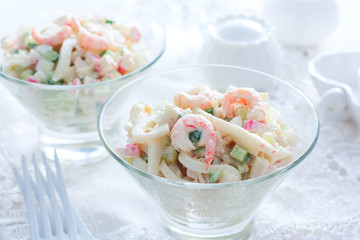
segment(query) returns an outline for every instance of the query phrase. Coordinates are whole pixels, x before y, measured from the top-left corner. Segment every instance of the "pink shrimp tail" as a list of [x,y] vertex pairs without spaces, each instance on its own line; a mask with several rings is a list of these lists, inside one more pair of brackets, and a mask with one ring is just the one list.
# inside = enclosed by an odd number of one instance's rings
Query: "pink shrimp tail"
[[81,47],[86,50],[96,52],[101,52],[108,49],[110,44],[109,45],[109,41],[105,36],[101,36],[101,35],[88,32],[86,29],[80,28],[78,38],[78,42]]
[[208,155],[206,154],[205,160],[206,166],[205,170],[209,170],[207,169],[209,168],[211,164],[214,159],[214,153],[210,155]]
[[237,88],[239,89],[234,89],[225,93],[223,97],[222,104],[223,116],[226,118],[232,118],[236,116],[235,109],[241,107],[245,108],[248,112],[253,112],[255,107],[257,111],[263,111],[263,100],[259,94],[258,92],[251,88]]
[[205,170],[209,170],[208,169],[210,166],[213,159],[209,158],[207,160],[206,158],[205,164],[206,162],[206,166]]
[[42,43],[42,39],[41,38],[37,33],[35,29],[33,28],[31,33],[32,35],[32,36],[36,42],[41,44]]
[[80,22],[78,18],[72,17],[74,18],[71,18],[70,26],[71,26],[74,32],[79,32],[81,26]]
[[216,135],[214,131],[212,134],[211,132],[210,139],[206,142],[205,147],[205,155],[206,169],[207,171],[211,164],[214,159],[215,155],[216,143]]
[[43,37],[39,35],[33,27],[31,34],[35,41],[40,44],[46,44],[52,46],[57,46],[62,44],[64,40],[71,36],[72,32],[72,28],[66,25],[63,25],[59,32],[57,33],[53,36],[47,37]]

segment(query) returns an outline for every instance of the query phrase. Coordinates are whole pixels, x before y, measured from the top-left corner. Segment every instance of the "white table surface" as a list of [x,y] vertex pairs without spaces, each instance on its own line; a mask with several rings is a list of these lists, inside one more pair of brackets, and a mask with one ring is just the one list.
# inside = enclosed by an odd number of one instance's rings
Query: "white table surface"
[[[297,169],[260,207],[255,218],[254,239],[360,239],[360,143],[359,128],[352,121],[329,123],[322,121],[319,141],[314,151]],[[135,184],[116,161],[109,157],[100,163],[79,167],[67,162],[63,166],[65,179],[70,200],[97,239],[158,239],[157,218],[156,210],[145,195]],[[27,217],[23,198],[18,187],[12,171],[13,166],[19,168],[22,153],[30,159],[31,152],[39,152],[37,127],[35,119],[16,101],[0,83],[0,239],[9,240],[16,239],[29,239]],[[259,12],[261,1],[227,1],[225,5],[215,1],[158,1],[157,11],[162,11],[158,18],[167,27],[168,46],[165,54],[155,66],[153,70],[174,66],[197,63],[197,55],[202,43],[201,27],[209,18],[206,13],[214,13],[213,5],[221,7],[220,11],[231,13],[247,8],[251,11]],[[339,0],[340,21],[336,31],[324,42],[316,48],[307,49],[283,48],[285,55],[283,78],[302,90],[316,106],[319,101],[319,96],[307,72],[307,61],[320,53],[360,49],[360,1],[356,0]]]

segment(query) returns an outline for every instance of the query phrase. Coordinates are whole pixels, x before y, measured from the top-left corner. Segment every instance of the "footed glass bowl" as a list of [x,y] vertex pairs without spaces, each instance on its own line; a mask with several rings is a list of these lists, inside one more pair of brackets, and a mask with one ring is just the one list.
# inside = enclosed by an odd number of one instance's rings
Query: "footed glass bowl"
[[[196,65],[175,68],[141,77],[118,90],[104,105],[99,117],[98,128],[101,140],[109,152],[130,174],[158,205],[163,219],[162,224],[166,234],[176,239],[240,239],[251,236],[252,219],[255,211],[268,194],[274,190],[296,166],[306,158],[315,146],[319,135],[319,123],[317,115],[312,105],[301,92],[282,80],[260,72],[240,67],[220,65]],[[293,152],[294,161],[288,165],[272,173],[253,179],[237,182],[213,184],[179,182],[148,174],[135,168],[124,160],[115,148],[127,142],[127,133],[123,127],[128,120],[132,105],[140,101],[144,101],[154,104],[159,103],[166,99],[171,103],[173,91],[185,91],[193,88],[203,83],[223,93],[229,84],[241,87],[252,87],[261,92],[269,92],[269,104],[279,110],[288,126],[296,127],[302,139]]]
[[[65,0],[52,2],[35,1],[27,8],[19,6],[14,3],[10,3],[1,10],[0,21],[6,22],[0,31],[0,37],[7,36],[15,37],[17,29],[23,25],[28,25],[39,29],[52,23],[56,18],[68,13],[82,16],[91,17],[96,14],[106,17],[119,23],[137,27],[142,35],[140,47],[147,51],[148,59],[147,64],[130,73],[118,78],[98,83],[74,86],[64,85],[50,85],[34,83],[15,78],[0,71],[0,80],[14,96],[18,100],[24,105],[26,109],[38,119],[40,134],[40,143],[41,149],[50,160],[53,156],[53,148],[56,148],[60,159],[73,161],[79,164],[84,164],[101,160],[108,155],[101,143],[97,133],[96,122],[102,105],[109,96],[125,83],[149,69],[161,57],[165,50],[165,33],[163,27],[156,22],[139,13],[134,6],[123,6],[112,2],[100,4],[89,2],[86,8],[80,7],[81,3]],[[0,56],[0,65],[4,59]],[[12,17],[16,12],[17,18]]]

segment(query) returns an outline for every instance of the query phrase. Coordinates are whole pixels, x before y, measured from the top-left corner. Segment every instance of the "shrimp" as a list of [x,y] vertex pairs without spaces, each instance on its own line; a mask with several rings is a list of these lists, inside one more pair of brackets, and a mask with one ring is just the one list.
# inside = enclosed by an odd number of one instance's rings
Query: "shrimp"
[[9,37],[4,37],[0,42],[1,48],[8,51],[16,47],[17,43],[17,41]]
[[55,28],[54,34],[52,34],[49,36],[41,36],[34,30],[36,29],[32,29],[32,36],[37,43],[42,44],[46,44],[52,46],[57,46],[62,44],[64,40],[70,37],[73,32],[71,28],[72,27],[66,26],[68,25],[64,25],[60,27],[58,26],[51,28],[53,29]]
[[66,25],[67,26],[71,27],[74,32],[78,32],[80,27],[81,26],[80,21],[84,21],[83,20],[82,18],[78,16],[74,16],[69,14],[67,14],[57,18],[54,22],[54,23],[60,26]]
[[65,24],[71,27],[72,27],[73,31],[77,33],[78,33],[81,27],[81,23],[80,23],[82,19],[79,17],[71,17],[70,21]]
[[110,42],[107,36],[100,33],[96,34],[90,32],[84,28],[80,28],[78,38],[78,42],[81,47],[86,50],[96,52],[100,52],[108,49],[110,45]]
[[218,101],[218,93],[214,91],[212,91],[209,87],[205,86],[200,86],[188,92],[176,92],[175,91],[173,100],[176,105],[183,109],[189,108],[191,109],[200,108],[204,110],[205,110],[211,107],[214,101]]
[[265,120],[265,109],[264,102],[261,96],[255,89],[251,88],[238,88],[228,92],[224,94],[222,102],[222,112],[224,118],[234,118],[236,115],[236,110],[240,107],[245,107],[249,112],[246,119],[258,120],[256,121],[261,121]]
[[171,131],[171,143],[174,148],[180,151],[187,153],[195,149],[194,145],[190,139],[190,133],[196,130],[200,131],[201,133],[199,141],[197,142],[197,146],[205,146],[205,153],[206,171],[210,165],[214,158],[216,146],[216,134],[213,126],[209,120],[204,117],[200,115],[188,114],[179,119],[175,124]]

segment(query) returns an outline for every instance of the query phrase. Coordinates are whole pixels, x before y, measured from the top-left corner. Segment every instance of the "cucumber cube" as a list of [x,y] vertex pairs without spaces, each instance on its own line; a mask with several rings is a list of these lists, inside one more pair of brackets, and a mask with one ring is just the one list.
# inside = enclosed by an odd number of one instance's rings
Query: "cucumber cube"
[[30,69],[28,69],[24,71],[20,74],[20,78],[24,80],[27,80],[32,74],[33,76],[33,71]]
[[197,148],[195,151],[194,149],[194,154],[198,157],[200,158],[205,157],[205,147],[200,147],[201,148]]
[[236,144],[230,153],[230,156],[241,163],[246,163],[250,161],[250,156],[247,150],[244,149],[237,145]]
[[108,50],[106,50],[102,52],[98,55],[101,57],[105,56],[103,55],[108,55],[114,59],[114,61],[117,55],[115,52]]
[[179,118],[180,118],[188,114],[192,114],[192,110],[187,108],[188,109],[183,110],[180,114],[179,112]]
[[33,49],[37,46],[39,45],[35,42],[29,42],[27,45],[27,46],[29,49]]
[[37,64],[35,69],[37,70],[35,71],[41,71],[47,75],[50,75],[51,71],[52,72],[54,65],[54,63],[53,62],[48,60],[44,58],[41,58]]
[[175,164],[177,159],[178,154],[176,150],[171,146],[165,146],[164,151],[162,155],[161,160],[165,161],[168,164]]
[[37,47],[39,45],[28,35],[29,36],[25,37],[24,41],[25,45],[28,49],[32,49]]
[[124,160],[130,164],[134,164],[133,163],[134,158],[130,157],[132,158],[124,158]]
[[215,171],[210,171],[209,178],[210,182],[213,183],[217,183],[219,180],[222,174],[222,170],[213,170]]
[[57,59],[58,61],[59,55],[56,51],[50,50],[46,52],[43,55],[43,57],[50,61],[55,62]]
[[46,82],[48,78],[42,71],[37,71],[33,76],[33,78],[37,80],[38,82],[42,83],[46,83]]
[[42,55],[51,50],[52,50],[52,46],[51,46],[44,44],[40,44],[42,45],[38,45],[35,49],[36,51]]
[[262,138],[264,139],[271,144],[275,144],[276,140],[276,134],[275,134],[272,132],[264,132]]
[[164,145],[166,146],[170,146],[171,144],[171,139],[168,135],[165,139]]

